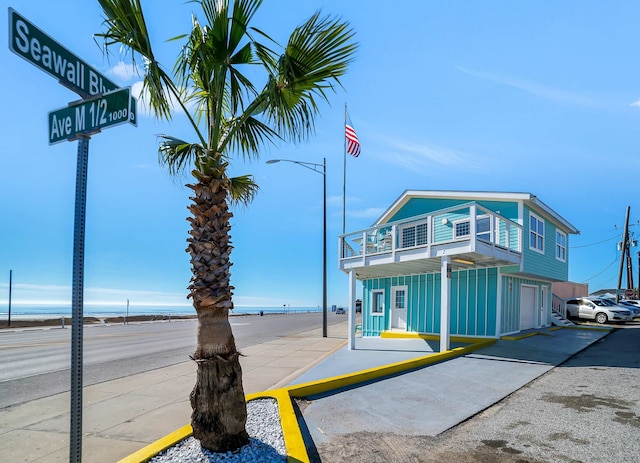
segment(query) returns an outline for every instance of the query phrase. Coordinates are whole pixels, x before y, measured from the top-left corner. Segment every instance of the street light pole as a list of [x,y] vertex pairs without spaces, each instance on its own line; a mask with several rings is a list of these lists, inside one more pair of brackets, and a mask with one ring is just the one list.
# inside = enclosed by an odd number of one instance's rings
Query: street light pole
[[277,159],[265,161],[268,164],[272,164],[280,162],[289,162],[300,165],[313,171],[323,175],[323,337],[327,337],[327,213],[326,178],[326,158],[323,158],[323,164],[312,163],[308,162],[284,159]]
[[323,337],[327,338],[327,203],[326,199],[327,195],[326,188],[327,181],[326,176],[326,158],[323,158]]

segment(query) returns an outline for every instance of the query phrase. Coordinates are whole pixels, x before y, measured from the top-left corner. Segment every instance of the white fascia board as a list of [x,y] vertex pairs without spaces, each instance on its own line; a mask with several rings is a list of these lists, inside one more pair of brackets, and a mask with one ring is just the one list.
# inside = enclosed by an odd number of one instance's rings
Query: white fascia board
[[539,209],[543,211],[555,221],[567,230],[568,233],[575,234],[580,234],[579,230],[552,209],[538,198],[532,194],[532,198],[530,199],[530,203],[534,205]]

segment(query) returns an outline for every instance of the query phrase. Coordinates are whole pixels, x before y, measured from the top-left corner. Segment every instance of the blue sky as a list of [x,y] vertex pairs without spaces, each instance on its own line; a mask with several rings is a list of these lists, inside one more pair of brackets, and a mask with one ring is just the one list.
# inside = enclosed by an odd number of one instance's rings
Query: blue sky
[[[279,158],[318,163],[327,158],[329,304],[347,304],[347,277],[337,269],[337,238],[342,229],[343,133],[345,103],[362,145],[361,157],[347,159],[347,232],[367,228],[406,189],[532,192],[582,231],[570,239],[570,281],[588,282],[591,290],[616,286],[619,256],[615,243],[620,240],[627,205],[631,207],[631,231],[640,235],[637,187],[640,170],[640,61],[638,57],[640,4],[635,1],[395,1],[345,2],[341,0],[265,0],[255,24],[280,40],[317,10],[349,20],[361,45],[355,62],[317,121],[316,134],[308,143],[266,148],[258,161],[233,163],[233,174],[253,174],[261,189],[251,206],[234,209],[232,282],[237,306],[317,306],[322,304],[322,176],[287,162],[268,166],[265,160]],[[140,114],[138,126],[124,125],[107,129],[90,140],[85,261],[85,303],[184,304],[190,271],[186,248],[188,191],[183,185],[188,179],[173,179],[157,165],[157,133],[194,139],[180,113],[168,124]],[[48,146],[47,113],[77,99],[76,95],[8,49],[8,28],[1,28],[0,116],[3,143],[0,149],[0,305],[8,299],[9,270],[13,270],[13,302],[70,302],[77,141]],[[9,6],[121,86],[139,87],[137,78],[116,54],[106,59],[92,37],[102,29],[98,1],[0,0],[4,16]],[[165,40],[188,31],[194,5],[186,2],[145,1],[146,14],[157,54],[167,69],[173,67],[180,43]],[[640,248],[633,248],[634,265]]]

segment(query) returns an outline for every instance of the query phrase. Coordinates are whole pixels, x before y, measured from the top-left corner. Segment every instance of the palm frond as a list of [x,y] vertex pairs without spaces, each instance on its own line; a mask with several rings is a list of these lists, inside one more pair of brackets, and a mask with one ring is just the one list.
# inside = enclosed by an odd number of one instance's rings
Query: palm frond
[[170,120],[172,111],[169,95],[175,87],[171,79],[155,58],[151,44],[146,23],[139,0],[98,0],[104,14],[103,26],[106,32],[95,35],[103,38],[105,49],[118,44],[131,53],[132,62],[136,63],[136,53],[142,57],[145,74],[143,87],[149,94],[149,106],[156,117]]
[[229,179],[229,196],[233,204],[247,205],[251,203],[259,189],[258,185],[255,182],[253,176],[249,175],[242,176],[236,177]]
[[218,150],[224,152],[229,151],[239,153],[248,158],[252,158],[256,157],[261,147],[270,143],[274,143],[281,138],[277,132],[265,123],[253,117],[238,119],[234,119],[230,121],[230,127],[226,131],[227,137],[221,140],[221,145],[225,150]]
[[166,167],[171,175],[180,175],[197,163],[197,160],[206,157],[206,150],[202,145],[189,143],[183,140],[167,135],[159,134],[160,144],[158,149],[159,161],[162,166]]
[[305,23],[294,30],[283,53],[280,57],[264,90],[265,98],[269,102],[265,117],[277,127],[278,132],[293,140],[301,140],[312,134],[315,116],[318,112],[316,97],[328,102],[327,90],[334,90],[334,85],[340,85],[340,78],[346,71],[348,66],[353,60],[358,45],[352,41],[354,34],[348,23],[337,18],[327,17],[321,18],[318,12]]

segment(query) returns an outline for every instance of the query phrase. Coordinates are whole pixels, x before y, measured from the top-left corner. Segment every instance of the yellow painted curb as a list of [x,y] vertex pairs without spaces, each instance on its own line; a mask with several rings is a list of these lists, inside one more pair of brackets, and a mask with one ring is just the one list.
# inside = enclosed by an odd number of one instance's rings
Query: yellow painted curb
[[509,335],[503,336],[499,339],[503,340],[514,341],[520,340],[538,335],[551,336],[550,334],[542,332],[543,331],[537,331],[529,333],[522,335]]
[[614,330],[614,328],[606,327],[593,326],[579,325],[575,325],[573,326],[569,326],[561,327],[565,329],[576,330],[585,330],[590,331],[588,330],[597,331],[610,332]]
[[[465,338],[474,340],[472,344],[447,351],[428,355],[421,357],[352,373],[267,391],[246,395],[246,401],[262,398],[272,398],[278,401],[279,412],[287,454],[287,463],[309,463],[310,461],[298,422],[293,405],[293,399],[315,395],[367,382],[403,372],[419,368],[426,365],[439,362],[463,355],[481,348],[488,347],[496,342],[496,338]],[[119,461],[118,463],[144,463],[168,448],[192,435],[191,425],[187,425]],[[458,342],[463,341],[455,340],[452,336],[451,340]]]
[[339,389],[378,379],[405,371],[415,369],[430,364],[435,363],[465,354],[472,351],[495,343],[496,339],[490,339],[467,346],[456,348],[445,352],[432,354],[405,361],[398,362],[378,367],[347,374],[296,385],[288,387],[291,397],[303,397],[315,395],[333,390]]
[[287,388],[282,388],[253,394],[247,397],[247,401],[263,398],[272,398],[277,401],[282,431],[287,453],[287,461],[290,463],[309,463],[310,461],[306,449],[304,439],[300,430],[292,399]]
[[168,448],[189,437],[192,435],[192,430],[191,425],[186,425],[153,443],[122,459],[117,463],[142,463],[146,462]]

